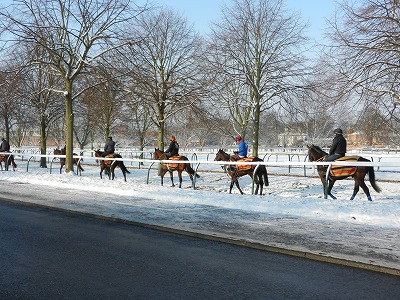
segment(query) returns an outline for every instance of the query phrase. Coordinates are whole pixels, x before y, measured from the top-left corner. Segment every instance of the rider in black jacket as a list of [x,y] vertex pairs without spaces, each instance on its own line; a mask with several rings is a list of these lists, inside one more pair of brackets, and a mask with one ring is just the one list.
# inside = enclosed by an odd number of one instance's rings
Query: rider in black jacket
[[8,142],[5,138],[1,138],[0,152],[9,152],[10,150],[10,146]]
[[329,152],[329,156],[324,160],[326,161],[333,161],[341,157],[345,156],[347,146],[347,142],[343,135],[343,133],[342,129],[338,128],[334,130],[335,136],[332,142],[332,145]]
[[168,159],[169,158],[173,156],[179,155],[178,153],[179,149],[179,145],[176,140],[175,136],[172,135],[169,140],[170,140],[170,143],[168,149],[164,152]]

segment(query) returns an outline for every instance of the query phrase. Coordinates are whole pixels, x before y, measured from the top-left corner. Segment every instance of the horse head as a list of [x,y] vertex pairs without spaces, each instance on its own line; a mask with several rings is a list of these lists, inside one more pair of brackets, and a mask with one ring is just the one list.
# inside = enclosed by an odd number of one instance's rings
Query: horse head
[[95,156],[96,157],[101,157],[102,152],[98,149],[96,150],[94,150]]
[[161,160],[166,158],[164,152],[159,149],[160,148],[155,148],[154,154],[153,155],[153,159],[156,160]]
[[219,149],[214,160],[215,161],[229,161],[230,159],[230,155],[227,153],[222,150],[224,149]]
[[311,146],[307,145],[308,149],[308,153],[309,161],[315,161],[327,155],[327,153],[318,146],[317,146],[313,144]]

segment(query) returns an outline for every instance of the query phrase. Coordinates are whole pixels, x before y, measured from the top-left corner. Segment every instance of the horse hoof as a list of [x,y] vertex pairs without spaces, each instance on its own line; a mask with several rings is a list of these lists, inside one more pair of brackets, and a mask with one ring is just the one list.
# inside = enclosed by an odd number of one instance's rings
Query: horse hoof
[[367,196],[368,201],[372,201],[372,200],[371,196]]
[[350,200],[354,200],[355,196],[353,194],[350,198]]
[[333,200],[337,200],[337,199],[333,194],[329,194],[329,195]]

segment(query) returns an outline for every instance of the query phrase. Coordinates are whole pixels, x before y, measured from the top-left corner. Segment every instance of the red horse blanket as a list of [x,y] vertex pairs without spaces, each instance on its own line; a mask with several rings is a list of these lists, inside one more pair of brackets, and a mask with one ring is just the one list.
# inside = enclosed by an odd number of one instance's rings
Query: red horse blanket
[[[241,164],[239,165],[235,165],[235,167],[236,167],[238,171],[247,171],[249,170],[254,166],[250,165]],[[242,158],[236,161],[239,162],[252,162],[254,158],[252,157],[245,157],[247,158]]]
[[[176,169],[178,167],[178,163],[167,163],[168,170],[169,169]],[[180,160],[181,158],[181,156],[172,156],[168,159],[171,160]]]
[[[332,165],[330,172],[331,175],[337,177],[345,177],[354,175],[357,169],[357,167],[353,166],[342,166]],[[340,161],[357,162],[360,157],[361,156],[344,156],[334,161]]]

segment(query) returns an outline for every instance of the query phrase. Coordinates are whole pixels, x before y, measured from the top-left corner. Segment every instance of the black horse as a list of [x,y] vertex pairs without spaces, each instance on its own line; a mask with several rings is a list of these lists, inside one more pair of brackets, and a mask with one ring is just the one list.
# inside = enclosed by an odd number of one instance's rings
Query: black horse
[[[254,179],[256,184],[256,188],[255,193],[257,195],[259,190],[259,194],[262,195],[264,183],[267,187],[269,184],[267,170],[266,166],[261,164],[260,164],[256,170],[257,165],[241,165],[231,165],[226,167],[227,172],[231,179],[230,189],[229,193],[231,193],[234,184],[236,185],[241,194],[244,194],[239,185],[238,178],[245,175],[249,175],[252,179],[254,174],[256,175]],[[219,149],[214,160],[217,161],[236,161],[232,156],[225,152],[221,149]],[[238,162],[263,162],[263,160],[257,157],[251,157],[244,159],[239,159]]]
[[[328,177],[329,181],[326,194],[330,196],[333,200],[337,198],[331,193],[331,191],[336,180],[344,179],[351,176],[355,180],[354,190],[350,200],[353,200],[361,187],[366,195],[368,200],[372,201],[369,190],[365,183],[365,177],[368,172],[370,184],[378,194],[381,190],[377,185],[375,179],[375,173],[372,166],[354,166],[350,167],[346,166],[333,166]],[[309,161],[319,162],[324,160],[328,153],[322,150],[319,146],[314,145],[308,146],[307,144]],[[326,187],[326,178],[327,166],[322,165],[318,165],[317,168],[318,173],[323,185],[324,190]],[[335,161],[371,162],[372,161],[359,156],[345,156]]]
[[[131,172],[127,169],[122,160],[101,160],[100,163],[100,176],[102,179],[102,174],[103,170],[105,170],[109,177],[109,179],[114,179],[115,177],[115,168],[118,166],[121,170],[123,174],[125,182],[126,180],[126,174]],[[122,156],[118,154],[114,153],[113,154],[109,154],[104,157],[106,158],[122,158]],[[100,158],[101,157],[102,157],[103,152],[99,150],[95,150],[95,156]]]

